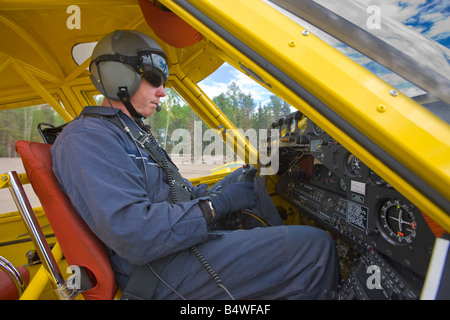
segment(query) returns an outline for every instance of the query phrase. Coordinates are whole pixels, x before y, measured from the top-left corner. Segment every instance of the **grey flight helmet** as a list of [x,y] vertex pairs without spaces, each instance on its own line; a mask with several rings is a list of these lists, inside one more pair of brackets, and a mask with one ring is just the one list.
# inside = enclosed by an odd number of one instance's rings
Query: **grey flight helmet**
[[[158,44],[151,38],[145,34],[132,30],[117,30],[108,34],[99,41],[94,50],[91,59],[90,69],[91,75],[91,80],[97,89],[104,95],[110,99],[123,101],[128,109],[129,100],[137,91],[143,77],[153,86],[158,87],[166,82],[169,75],[167,60],[167,56]],[[140,116],[138,114],[130,113],[134,116]]]

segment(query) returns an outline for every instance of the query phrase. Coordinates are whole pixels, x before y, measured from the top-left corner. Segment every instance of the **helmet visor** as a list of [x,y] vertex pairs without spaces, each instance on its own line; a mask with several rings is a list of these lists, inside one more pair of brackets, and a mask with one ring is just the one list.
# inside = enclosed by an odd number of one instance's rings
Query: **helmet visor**
[[169,71],[166,59],[164,56],[159,53],[146,51],[144,52],[140,52],[139,55],[141,62],[140,67],[138,71],[141,76],[142,77],[149,82],[152,86],[157,87],[164,85],[167,80],[169,75]]

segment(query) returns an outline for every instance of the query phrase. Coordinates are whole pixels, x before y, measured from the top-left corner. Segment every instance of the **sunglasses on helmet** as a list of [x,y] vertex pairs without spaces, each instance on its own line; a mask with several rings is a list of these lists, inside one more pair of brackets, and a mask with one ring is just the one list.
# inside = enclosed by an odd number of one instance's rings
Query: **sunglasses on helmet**
[[149,82],[152,86],[157,87],[164,85],[167,80],[169,75],[169,71],[166,59],[161,53],[152,51],[143,51],[138,53],[140,63],[138,66],[137,71],[142,78]]

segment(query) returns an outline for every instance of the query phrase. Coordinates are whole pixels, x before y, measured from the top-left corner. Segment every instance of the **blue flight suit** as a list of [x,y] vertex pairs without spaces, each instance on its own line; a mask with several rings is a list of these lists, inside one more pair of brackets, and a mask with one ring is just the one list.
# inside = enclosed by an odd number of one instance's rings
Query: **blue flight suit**
[[[225,232],[221,235],[209,229],[199,205],[200,200],[208,199],[199,188],[193,186],[193,194],[198,197],[190,201],[173,204],[167,202],[169,187],[165,181],[163,171],[143,150],[138,148],[125,131],[110,122],[100,118],[84,115],[91,114],[110,116],[116,114],[111,107],[87,106],[80,115],[66,126],[51,148],[54,172],[62,188],[76,209],[93,231],[107,246],[117,281],[121,290],[125,287],[135,267],[169,255],[162,277],[171,288],[162,282],[158,283],[154,295],[154,299],[176,299],[182,296],[188,299],[223,299],[228,298],[224,291],[217,288],[215,284],[189,248],[195,245],[221,277],[225,285],[235,298],[296,298],[319,299],[326,298],[323,291],[335,289],[337,284],[337,257],[334,244],[328,234],[318,229],[302,226],[280,226],[242,231]],[[262,185],[256,177],[255,185],[259,198],[257,208],[270,216],[276,226],[282,222]],[[235,171],[211,188],[219,188],[235,180],[239,172]],[[129,127],[137,125],[121,111],[115,110]]]

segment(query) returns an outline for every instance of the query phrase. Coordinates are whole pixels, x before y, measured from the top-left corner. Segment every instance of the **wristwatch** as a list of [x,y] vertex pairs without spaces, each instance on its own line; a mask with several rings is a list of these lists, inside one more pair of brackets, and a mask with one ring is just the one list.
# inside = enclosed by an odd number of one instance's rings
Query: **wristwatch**
[[213,205],[210,200],[206,200],[206,201],[208,204],[211,210],[212,216],[213,214],[213,218],[215,218],[216,214],[216,212],[213,206]]

